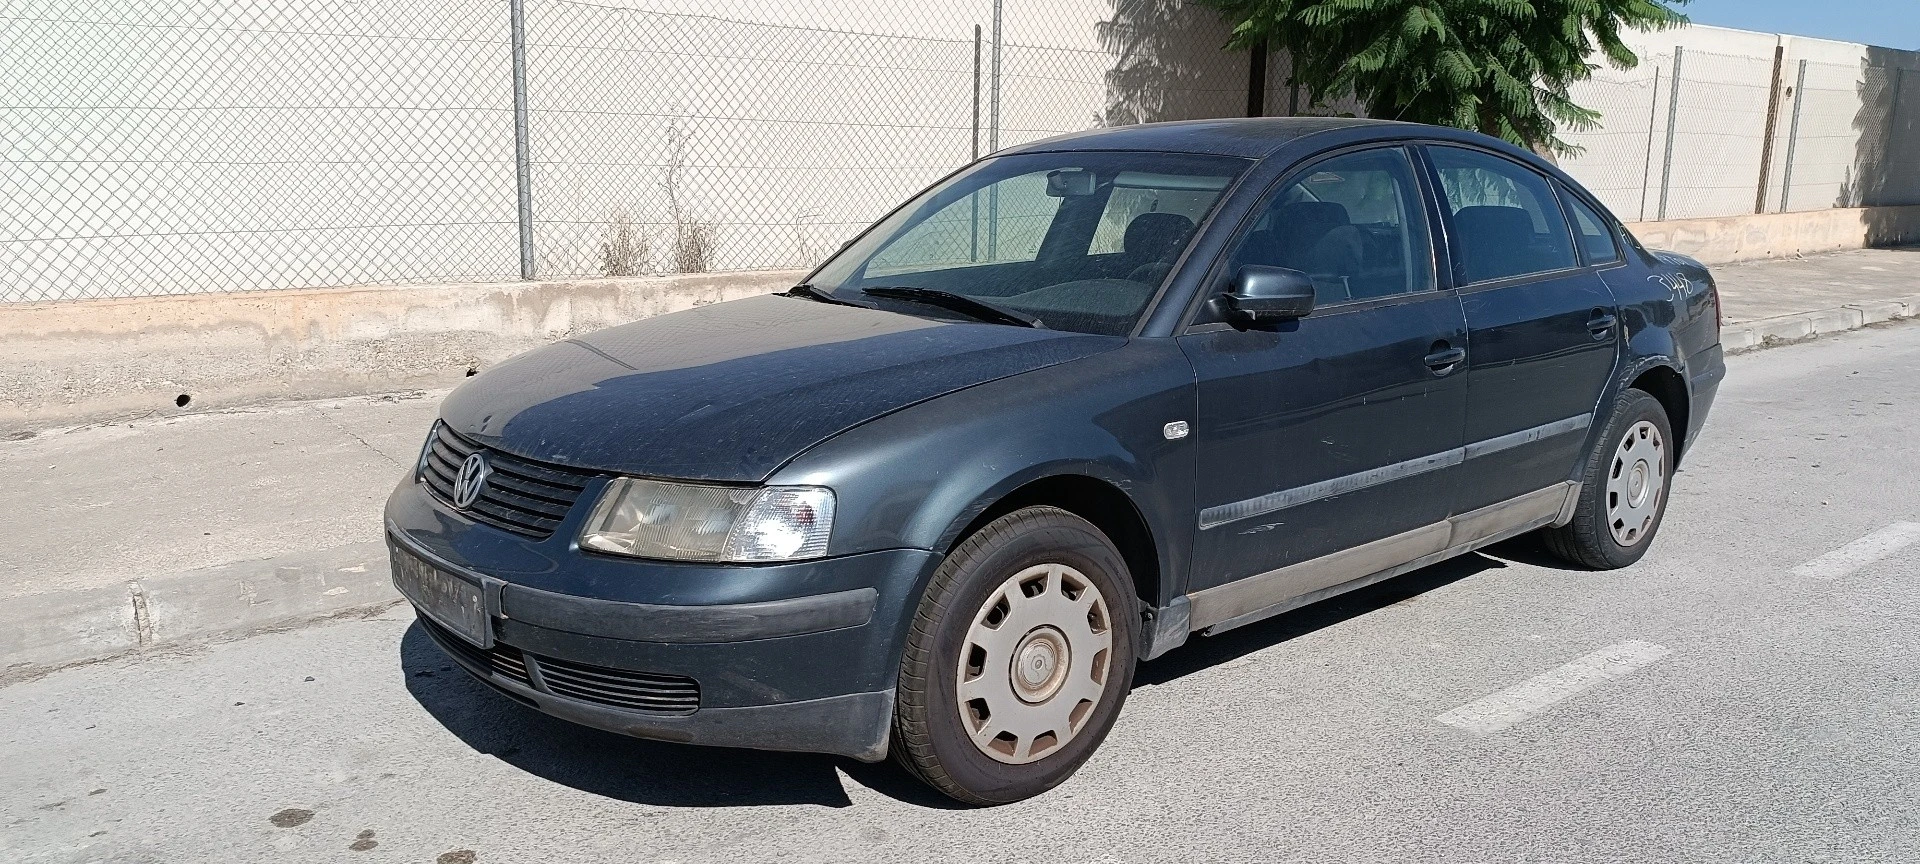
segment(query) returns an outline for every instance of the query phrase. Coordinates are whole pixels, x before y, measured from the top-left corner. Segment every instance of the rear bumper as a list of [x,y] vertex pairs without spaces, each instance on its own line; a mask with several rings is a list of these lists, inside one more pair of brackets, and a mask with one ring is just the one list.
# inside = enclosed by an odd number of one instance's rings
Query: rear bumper
[[1689,428],[1684,432],[1686,445],[1690,449],[1704,425],[1717,393],[1718,388],[1726,376],[1726,368],[1722,346],[1716,345],[1699,352],[1689,359],[1688,369],[1689,409]]
[[683,743],[839,754],[870,761],[885,757],[901,645],[921,581],[936,559],[929,551],[904,549],[769,566],[688,565],[616,559],[571,549],[571,526],[540,542],[474,523],[436,505],[416,486],[404,482],[387,503],[388,545],[480,588],[488,638],[483,648],[436,624],[423,628],[462,668],[511,698],[559,718],[622,734]]

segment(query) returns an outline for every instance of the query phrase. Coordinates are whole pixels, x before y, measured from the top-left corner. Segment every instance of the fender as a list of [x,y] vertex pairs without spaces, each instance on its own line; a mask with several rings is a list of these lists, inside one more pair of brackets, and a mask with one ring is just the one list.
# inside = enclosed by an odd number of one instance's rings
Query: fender
[[[897,547],[946,552],[964,527],[1007,494],[1035,480],[1062,475],[1086,476],[1120,489],[1149,527],[1161,576],[1158,594],[1175,597],[1184,590],[1192,533],[1193,439],[1168,440],[1162,432],[1167,423],[1193,420],[1193,370],[1171,339],[1134,339],[1126,348],[986,383],[873,420],[814,447],[777,472],[770,482],[824,485],[836,490],[835,540],[834,555]],[[940,467],[928,482],[929,464]]]

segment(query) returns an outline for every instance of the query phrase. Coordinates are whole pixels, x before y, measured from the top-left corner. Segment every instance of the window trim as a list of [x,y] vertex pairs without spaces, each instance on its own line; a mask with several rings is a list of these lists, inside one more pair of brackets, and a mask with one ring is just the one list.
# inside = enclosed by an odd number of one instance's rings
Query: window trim
[[[1474,292],[1563,278],[1587,270],[1598,270],[1602,265],[1587,265],[1582,261],[1573,232],[1572,223],[1559,196],[1558,189],[1563,185],[1557,179],[1507,155],[1487,148],[1463,142],[1427,139],[1418,143],[1437,207],[1445,224],[1447,265],[1445,269],[1454,288],[1463,292]],[[1475,152],[1503,161],[1540,179],[1554,192],[1553,203],[1560,217],[1573,259],[1573,266],[1545,271],[1538,271],[1476,282],[1459,282],[1455,266],[1455,231],[1450,204],[1446,201],[1437,166],[1429,150],[1435,147],[1447,147]]]
[[1221,288],[1231,276],[1226,270],[1234,253],[1279,193],[1292,183],[1331,160],[1375,150],[1399,149],[1407,163],[1425,228],[1427,254],[1424,258],[1430,281],[1429,289],[1369,298],[1353,299],[1316,306],[1303,320],[1363,311],[1431,298],[1451,289],[1450,280],[1444,278],[1438,263],[1438,232],[1435,221],[1434,194],[1416,148],[1420,142],[1409,139],[1367,141],[1313,155],[1271,181],[1242,215],[1220,252],[1209,265],[1181,323],[1173,332],[1175,336],[1215,332],[1222,329],[1232,329],[1232,323],[1223,321],[1199,321],[1210,300],[1221,293]]

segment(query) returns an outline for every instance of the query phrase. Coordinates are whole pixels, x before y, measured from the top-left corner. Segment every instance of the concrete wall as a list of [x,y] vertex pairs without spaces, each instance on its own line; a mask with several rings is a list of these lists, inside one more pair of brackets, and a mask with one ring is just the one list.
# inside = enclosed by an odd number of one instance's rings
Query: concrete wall
[[[1615,70],[1603,62],[1591,80],[1572,87],[1574,101],[1603,113],[1595,129],[1566,131],[1562,137],[1586,151],[1561,163],[1625,220],[1656,220],[1675,219],[1752,214],[1758,201],[1765,212],[1920,204],[1920,99],[1907,94],[1920,82],[1920,54],[1851,43],[1696,25],[1665,31],[1628,33],[1625,39],[1642,60],[1633,70]],[[1772,137],[1766,134],[1776,46],[1781,51],[1780,91]],[[1798,73],[1803,59],[1808,67],[1803,88]],[[1677,54],[1680,85],[1674,88]]]
[[1805,212],[1630,223],[1627,227],[1645,246],[1688,254],[1709,265],[1874,247],[1920,243],[1920,206],[1831,209]]
[[320,289],[0,305],[0,430],[235,406],[264,400],[317,397],[453,385],[471,369],[571,335],[686,308],[782,290],[802,274],[792,271],[763,271],[732,274],[526,283]]

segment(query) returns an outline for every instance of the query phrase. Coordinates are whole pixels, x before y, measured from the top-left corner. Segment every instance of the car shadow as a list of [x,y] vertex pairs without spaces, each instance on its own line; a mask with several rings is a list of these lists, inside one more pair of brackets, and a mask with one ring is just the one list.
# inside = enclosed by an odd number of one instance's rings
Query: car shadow
[[[453,664],[415,621],[404,633],[398,655],[407,690],[436,721],[471,748],[537,777],[584,792],[628,802],[673,807],[725,807],[809,804],[827,807],[852,806],[841,775],[870,790],[908,804],[937,809],[958,809],[964,806],[923,785],[890,762],[870,764],[842,757],[718,748],[648,741],[596,730],[554,718],[501,696]],[[1135,688],[1162,684],[1421,595],[1513,561],[1565,569],[1533,541],[1523,538],[1450,560],[1213,637],[1197,637],[1163,657],[1142,665],[1135,677]]]
[[648,741],[589,728],[554,718],[506,698],[453,664],[416,621],[404,632],[398,655],[407,690],[438,723],[468,746],[534,776],[587,793],[628,802],[673,807],[722,807],[809,804],[827,807],[851,806],[840,772],[867,788],[904,802],[932,808],[955,808],[962,806],[919,783],[889,763],[868,764],[832,756],[718,748]]
[[1167,683],[1392,605],[1413,600],[1430,591],[1449,585],[1490,569],[1504,568],[1507,563],[1476,551],[1260,621],[1211,637],[1193,636],[1184,645],[1140,667],[1135,676],[1135,689]]

